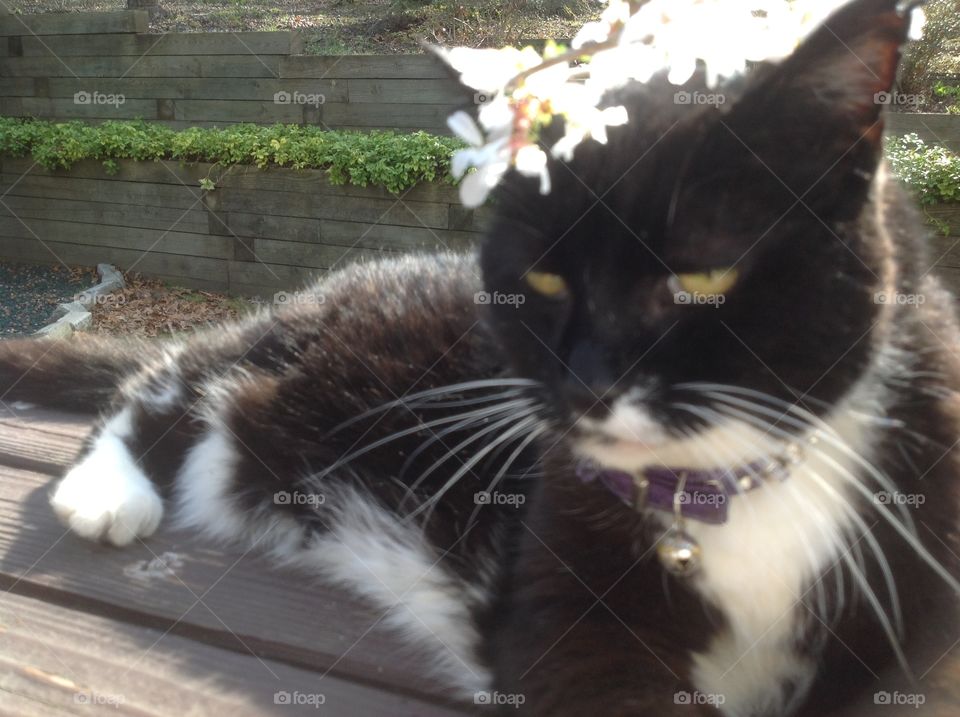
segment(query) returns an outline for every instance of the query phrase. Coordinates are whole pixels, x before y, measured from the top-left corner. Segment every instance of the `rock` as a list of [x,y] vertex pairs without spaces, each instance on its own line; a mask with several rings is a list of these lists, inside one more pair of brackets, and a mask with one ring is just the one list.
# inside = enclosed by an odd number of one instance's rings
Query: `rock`
[[59,339],[71,337],[73,331],[73,327],[69,322],[58,321],[45,327],[36,332],[36,335],[43,338]]
[[85,306],[77,300],[65,303],[59,304],[53,315],[54,318],[59,318],[72,312],[86,312],[87,310]]
[[[39,330],[36,335],[51,338],[65,338],[70,336],[75,331],[80,331],[88,329],[92,326],[92,314],[80,305],[80,310],[69,310],[60,318],[55,322]],[[60,307],[68,307],[75,302],[71,302],[71,304],[64,304]]]
[[121,289],[125,287],[125,281],[123,275],[114,266],[104,263],[97,265],[97,270],[101,280],[101,285],[112,284],[116,284],[115,288],[110,290]]
[[97,266],[97,270],[101,280],[97,285],[78,294],[75,301],[84,305],[90,305],[97,302],[98,297],[106,295],[125,287],[125,281],[122,274],[111,265],[103,263]]
[[73,329],[79,331],[89,329],[92,325],[92,314],[88,311],[85,310],[81,311],[71,311],[58,321],[70,324]]

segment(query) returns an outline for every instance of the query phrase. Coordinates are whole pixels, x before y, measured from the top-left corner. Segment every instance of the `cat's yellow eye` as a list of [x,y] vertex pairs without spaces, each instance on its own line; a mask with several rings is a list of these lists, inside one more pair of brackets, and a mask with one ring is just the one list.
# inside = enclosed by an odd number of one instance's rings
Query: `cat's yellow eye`
[[734,287],[738,280],[739,274],[735,268],[723,268],[697,273],[682,273],[677,275],[677,282],[682,290],[691,294],[720,295],[724,294]]
[[531,271],[526,274],[525,278],[528,285],[535,291],[540,294],[549,298],[561,298],[567,295],[568,291],[568,286],[566,281],[560,275],[545,272]]

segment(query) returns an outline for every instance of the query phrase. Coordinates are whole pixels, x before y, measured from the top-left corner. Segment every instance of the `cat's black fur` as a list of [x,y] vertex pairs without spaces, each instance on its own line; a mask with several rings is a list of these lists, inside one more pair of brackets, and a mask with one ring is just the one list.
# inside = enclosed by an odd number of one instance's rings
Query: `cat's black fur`
[[[470,607],[481,638],[478,659],[492,670],[496,691],[525,696],[517,715],[696,715],[696,709],[675,701],[677,690],[690,689],[691,653],[705,650],[730,618],[681,580],[668,577],[650,553],[664,526],[574,476],[576,442],[590,436],[580,416],[601,420],[630,388],[646,386],[645,404],[670,436],[707,429],[704,420],[678,410],[676,402],[712,403],[677,386],[696,381],[747,387],[826,419],[890,347],[900,363],[888,374],[877,445],[867,458],[902,491],[926,497],[912,512],[920,542],[936,561],[957,573],[958,365],[953,300],[930,275],[923,228],[909,200],[878,171],[883,118],[873,95],[890,89],[908,22],[891,0],[857,0],[837,14],[790,58],[730,87],[723,110],[676,104],[674,88],[659,79],[611,99],[628,107],[630,125],[611,130],[608,145],[586,142],[568,165],[551,162],[552,193],[541,197],[536,181],[511,175],[497,193],[496,214],[479,258],[447,255],[416,257],[351,267],[320,282],[323,304],[285,308],[194,338],[171,358],[157,345],[87,342],[58,345],[15,341],[0,345],[0,396],[76,409],[106,408],[114,386],[124,384],[109,412],[131,406],[136,431],[125,443],[148,475],[169,495],[186,453],[213,421],[229,426],[238,454],[230,501],[253,521],[277,510],[304,525],[303,542],[325,532],[336,502],[318,508],[274,505],[277,490],[327,490],[337,482],[355,486],[398,515],[432,504],[418,516],[444,567],[462,584],[482,583],[490,598]],[[795,649],[818,665],[812,686],[783,684],[782,692],[802,716],[874,714],[873,691],[909,688],[875,613],[859,594],[833,623],[815,617],[810,598],[800,607]],[[861,495],[849,498],[883,549],[900,591],[906,660],[920,674],[958,637],[957,595]],[[495,414],[467,425],[433,422],[488,403],[459,403],[509,391],[502,401],[530,399],[544,433],[517,458],[503,489],[528,498],[523,507],[474,503],[527,432],[499,446],[450,487],[447,479],[501,432],[461,446],[473,433],[513,414]],[[676,305],[668,285],[669,275],[737,264],[742,278],[721,307]],[[524,281],[531,268],[564,276],[570,292],[559,300],[538,296]],[[484,386],[426,398],[420,392],[469,381],[529,378],[531,385]],[[523,304],[476,305],[480,289],[526,297]],[[878,303],[878,291],[926,297],[920,306]],[[867,578],[883,599],[881,566],[867,553]],[[431,424],[364,453],[363,447],[419,424]],[[837,604],[833,568],[821,579],[830,604]],[[152,400],[172,384],[184,387],[169,405]],[[409,495],[413,481],[445,456],[448,460]],[[787,713],[771,706],[754,717]],[[708,92],[695,80],[685,90]]]

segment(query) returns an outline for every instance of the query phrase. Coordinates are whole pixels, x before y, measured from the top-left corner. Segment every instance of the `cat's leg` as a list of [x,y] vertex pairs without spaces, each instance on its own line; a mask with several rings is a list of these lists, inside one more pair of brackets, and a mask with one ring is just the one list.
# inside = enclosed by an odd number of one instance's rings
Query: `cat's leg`
[[[594,714],[610,717],[683,717],[720,715],[708,705],[698,705],[695,688],[684,678],[688,671],[687,658],[670,642],[671,624],[684,618],[653,611],[643,620],[617,597],[588,583],[586,587],[573,573],[563,571],[555,556],[544,555],[545,560],[553,560],[555,566],[550,593],[532,596],[526,586],[521,586],[495,640],[497,661],[494,685],[501,703],[518,705],[515,714],[533,717],[577,717]],[[623,580],[634,583],[634,572],[646,572],[642,566],[626,572]],[[660,587],[652,584],[643,586],[648,591]]]
[[100,427],[93,433],[78,461],[58,483],[51,496],[51,505],[62,522],[82,537],[123,546],[154,533],[164,516],[164,499],[171,497],[174,481],[194,444],[203,437],[201,416],[209,414],[207,395],[217,384],[216,377],[230,372],[267,332],[271,324],[268,315],[255,315],[229,329],[196,337],[190,341],[147,346],[139,370],[131,373],[115,388],[115,398]]
[[710,704],[703,704],[690,680],[689,632],[700,635],[705,644],[715,630],[697,597],[674,581],[667,581],[652,552],[653,548],[641,522],[602,523],[602,541],[597,519],[609,510],[606,498],[541,483],[536,490],[520,536],[511,595],[491,619],[494,629],[488,633],[488,649],[495,657],[494,682],[500,702],[518,706],[511,714],[539,717],[577,717],[594,714],[609,717],[720,717]]
[[[174,430],[179,422],[189,418],[193,408],[189,401],[191,397],[177,361],[183,347],[173,345],[120,386],[112,411],[92,436],[78,461],[57,484],[51,497],[51,505],[61,521],[77,534],[91,540],[105,540],[117,546],[123,546],[154,533],[164,514],[161,485],[168,476],[157,475],[156,466],[148,466],[144,460],[151,444],[163,443],[159,438],[180,436],[180,432]],[[164,449],[182,452],[184,448],[164,445]],[[149,467],[155,468],[152,476]]]
[[157,529],[163,515],[163,502],[155,487],[131,452],[127,443],[135,431],[132,408],[125,407],[106,421],[90,445],[89,450],[80,462],[72,468],[58,484],[51,498],[51,504],[61,521],[79,535],[88,539],[105,539],[117,546],[127,545],[137,538],[149,536]]

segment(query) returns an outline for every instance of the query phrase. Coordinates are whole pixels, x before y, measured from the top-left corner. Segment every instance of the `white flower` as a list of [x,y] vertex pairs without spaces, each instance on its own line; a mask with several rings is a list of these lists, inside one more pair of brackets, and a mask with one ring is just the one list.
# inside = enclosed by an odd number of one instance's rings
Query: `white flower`
[[[464,178],[460,185],[461,202],[468,207],[476,207],[482,205],[489,193],[499,182],[510,166],[509,135],[500,137],[488,142],[476,122],[466,112],[460,111],[450,116],[447,121],[451,130],[471,146],[455,152],[451,160],[451,174],[457,179]],[[477,167],[477,172],[464,177],[470,167]]]
[[509,98],[501,94],[492,101],[482,106],[478,114],[480,125],[486,129],[488,138],[492,135],[499,136],[509,136],[512,132],[516,116],[515,111],[511,106]]
[[489,194],[499,183],[504,174],[509,170],[510,161],[498,153],[491,160],[477,165],[477,171],[465,177],[460,186],[460,194],[461,200],[465,207],[474,208],[481,206],[486,200]]
[[475,89],[493,92],[501,89],[514,77],[524,71],[536,66],[542,62],[542,58],[531,46],[520,50],[510,47],[499,49],[478,49],[460,47],[447,50],[439,50],[440,55],[456,70],[460,73],[461,82],[466,85]]
[[544,195],[549,194],[551,187],[550,175],[547,166],[547,156],[540,148],[534,145],[526,145],[518,150],[515,157],[515,164],[517,171],[526,176],[540,176],[540,192]]
[[483,134],[480,128],[472,118],[465,111],[458,111],[448,117],[447,122],[449,128],[459,137],[471,145],[476,146],[481,146],[485,142]]
[[917,7],[913,9],[911,16],[911,23],[909,36],[911,40],[918,40],[922,39],[927,20],[926,15],[922,7]]
[[610,0],[608,7],[603,12],[599,21],[585,24],[572,41],[572,47],[578,49],[589,43],[601,43],[607,41],[612,33],[618,26],[626,23],[630,17],[630,8],[629,3],[623,0]]
[[568,162],[572,160],[574,148],[587,138],[592,138],[603,145],[607,142],[607,127],[627,124],[628,116],[625,107],[619,106],[606,108],[602,110],[593,105],[582,104],[565,113],[565,135],[551,147],[551,154]]

